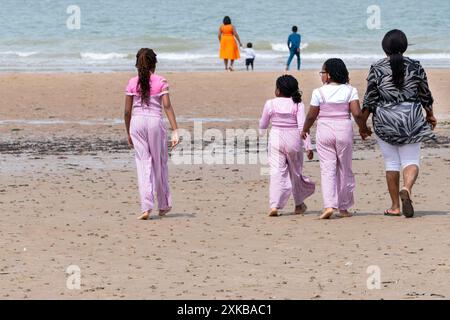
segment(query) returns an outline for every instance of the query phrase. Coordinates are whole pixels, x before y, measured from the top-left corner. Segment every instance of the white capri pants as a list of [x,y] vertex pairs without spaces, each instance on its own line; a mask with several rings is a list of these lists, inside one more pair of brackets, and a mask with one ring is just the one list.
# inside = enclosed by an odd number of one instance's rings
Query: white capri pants
[[384,141],[378,137],[376,137],[382,154],[384,158],[386,171],[397,171],[399,172],[406,167],[410,165],[416,165],[418,168],[420,164],[420,154],[421,144],[420,142],[411,144],[399,145],[393,145],[388,143]]

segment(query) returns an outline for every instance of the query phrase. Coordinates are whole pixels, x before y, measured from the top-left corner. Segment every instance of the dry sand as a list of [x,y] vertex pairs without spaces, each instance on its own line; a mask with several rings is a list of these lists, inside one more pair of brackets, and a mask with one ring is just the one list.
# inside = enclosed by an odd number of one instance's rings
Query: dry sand
[[[355,216],[350,219],[317,220],[321,206],[319,166],[316,160],[306,162],[305,171],[317,184],[317,191],[307,202],[310,211],[304,216],[292,216],[293,200],[278,218],[268,218],[268,176],[261,175],[261,165],[170,165],[170,180],[174,205],[173,211],[165,218],[138,222],[139,204],[133,152],[126,147],[123,125],[113,121],[122,118],[125,85],[132,74],[0,74],[0,93],[3,99],[0,110],[0,298],[40,298],[103,299],[107,298],[184,299],[253,299],[318,299],[323,298],[354,299],[450,299],[450,204],[448,188],[449,156],[450,70],[427,70],[435,101],[435,112],[440,122],[437,131],[439,143],[424,146],[421,174],[413,192],[416,215],[413,219],[383,217],[382,212],[389,204],[381,156],[373,140],[364,144],[355,136],[354,171],[357,179]],[[192,130],[192,118],[224,118],[228,121],[206,121],[202,128],[255,128],[265,100],[273,96],[276,73],[164,73],[170,83],[172,100],[182,128]],[[313,88],[320,86],[318,72],[307,71],[299,75],[306,105]],[[75,264],[81,269],[81,290],[68,290],[66,268]],[[379,266],[381,273],[381,288],[371,290],[367,288],[368,266]],[[357,87],[362,98],[367,71],[351,71],[352,84]]]

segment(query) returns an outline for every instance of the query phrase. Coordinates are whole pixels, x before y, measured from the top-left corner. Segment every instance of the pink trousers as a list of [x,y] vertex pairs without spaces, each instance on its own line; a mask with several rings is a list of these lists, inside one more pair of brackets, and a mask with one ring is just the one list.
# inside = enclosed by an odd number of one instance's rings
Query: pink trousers
[[302,175],[303,165],[303,157],[302,142],[299,129],[295,128],[290,129],[284,128],[278,128],[272,127],[270,134],[269,143],[270,182],[270,207],[281,209],[285,206],[292,192],[296,206],[303,203],[305,199],[313,194],[315,190],[315,184],[306,177]]
[[353,135],[352,122],[349,118],[348,120],[319,120],[317,124],[316,143],[316,147],[320,162],[323,199],[325,208],[337,208],[341,210],[348,210],[354,203],[353,193],[355,186],[355,181],[352,169],[352,157]]
[[168,169],[168,158],[167,135],[165,125],[161,117],[138,115],[133,115],[131,121],[130,128],[130,132],[134,146],[140,196],[142,213],[154,209],[154,195],[156,192],[159,210],[165,210],[171,208],[171,196],[169,188]]

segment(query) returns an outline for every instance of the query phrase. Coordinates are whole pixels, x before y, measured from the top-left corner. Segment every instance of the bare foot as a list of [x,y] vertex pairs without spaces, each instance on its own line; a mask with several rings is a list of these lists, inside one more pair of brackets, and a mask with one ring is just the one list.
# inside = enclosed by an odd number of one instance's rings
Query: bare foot
[[347,210],[340,210],[338,214],[335,215],[340,218],[352,217],[354,215]]
[[145,212],[140,216],[136,219],[140,220],[148,220],[150,216],[150,211],[146,211],[148,212]]
[[333,214],[334,213],[334,209],[332,208],[325,208],[323,212],[322,213],[319,218],[322,219],[329,219]]
[[272,208],[270,212],[269,213],[269,217],[276,217],[280,214],[278,214],[278,209],[276,208]]
[[399,194],[402,204],[402,211],[403,215],[407,218],[409,218],[413,217],[414,213],[414,209],[412,203],[411,196],[411,192],[405,187],[404,187],[400,190]]
[[295,209],[294,213],[297,215],[302,215],[306,212],[307,208],[307,206],[303,203],[295,207]]
[[164,216],[171,211],[171,208],[167,208],[169,209],[159,210],[159,216],[162,216],[160,217]]

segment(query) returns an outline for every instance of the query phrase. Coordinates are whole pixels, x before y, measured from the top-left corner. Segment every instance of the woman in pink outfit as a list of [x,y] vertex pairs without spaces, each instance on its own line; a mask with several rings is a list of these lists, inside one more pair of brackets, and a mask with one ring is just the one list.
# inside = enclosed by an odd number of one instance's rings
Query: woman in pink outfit
[[168,176],[168,153],[166,128],[163,121],[162,112],[163,106],[173,131],[171,142],[172,149],[178,144],[177,124],[174,112],[170,100],[168,82],[162,77],[155,74],[157,60],[156,55],[152,49],[144,48],[139,50],[136,57],[136,67],[139,75],[129,80],[126,90],[125,112],[124,116],[129,145],[134,146],[142,213],[138,219],[144,220],[148,219],[154,206],[154,196],[156,192],[160,216],[166,215],[172,207]]
[[353,131],[351,113],[359,127],[361,136],[364,140],[371,132],[366,125],[361,112],[357,90],[349,85],[349,73],[342,59],[329,59],[324,63],[321,73],[322,81],[324,85],[320,88],[313,91],[310,109],[303,127],[302,137],[308,140],[310,129],[318,117],[316,137],[317,151],[319,157],[321,172],[321,180],[324,206],[324,210],[320,216],[321,220],[331,218],[335,210],[339,210],[338,217],[351,217],[348,209],[354,205],[353,193],[355,186],[355,181],[352,168]]
[[315,192],[315,184],[306,177],[302,175],[303,165],[303,152],[302,148],[305,147],[309,159],[313,159],[313,154],[309,138],[306,139],[304,144],[300,136],[305,116],[304,104],[301,101],[301,95],[297,81],[293,76],[287,75],[277,78],[276,85],[275,98],[267,101],[264,108],[259,127],[262,134],[265,129],[272,125],[270,133],[268,151],[270,167],[270,211],[269,216],[278,216],[278,210],[284,208],[292,192],[295,203],[295,214],[303,214],[307,209],[304,200]]

